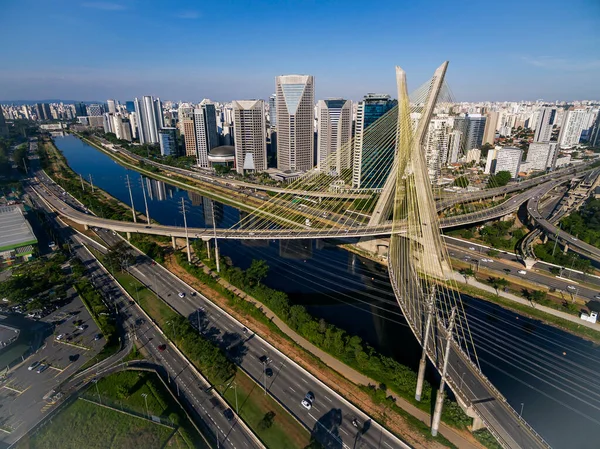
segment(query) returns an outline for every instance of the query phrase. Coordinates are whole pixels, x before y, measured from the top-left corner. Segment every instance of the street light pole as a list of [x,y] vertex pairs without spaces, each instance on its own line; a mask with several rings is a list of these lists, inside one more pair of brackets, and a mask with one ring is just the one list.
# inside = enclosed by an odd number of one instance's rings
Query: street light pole
[[133,219],[134,223],[137,223],[137,221],[134,204],[132,193],[130,180],[129,179],[129,175],[126,175],[126,182],[129,192],[131,204]]
[[150,417],[148,409],[147,400],[147,395],[146,393],[142,393],[141,396],[144,397],[145,401],[146,408],[147,414],[148,419]]
[[523,412],[524,406],[524,402],[522,402],[521,405],[521,410],[519,416],[521,419]]
[[95,384],[97,392],[98,398],[99,403],[102,404],[100,395],[99,390],[97,385],[98,381],[98,380],[96,377],[93,381]]
[[186,239],[187,254],[188,262],[191,262],[191,256],[188,231],[187,225],[186,212],[184,197],[181,198],[182,207],[182,211],[184,219],[184,223]]
[[93,194],[94,192],[94,188],[92,176],[93,175],[89,174],[89,178],[92,191]]
[[145,206],[146,211],[147,223],[150,224],[150,218],[148,205],[147,200],[146,193],[144,185],[144,178],[142,177],[140,177],[140,181],[142,188]]
[[214,211],[215,203],[212,199],[212,209],[211,207],[212,214],[213,228],[213,232],[215,243],[215,255],[217,272],[219,273],[220,271],[219,253],[218,248],[218,244],[216,230],[216,224]]
[[236,414],[240,415],[239,414],[238,400],[237,395],[237,387],[235,381],[234,384],[234,388],[235,396],[236,410]]

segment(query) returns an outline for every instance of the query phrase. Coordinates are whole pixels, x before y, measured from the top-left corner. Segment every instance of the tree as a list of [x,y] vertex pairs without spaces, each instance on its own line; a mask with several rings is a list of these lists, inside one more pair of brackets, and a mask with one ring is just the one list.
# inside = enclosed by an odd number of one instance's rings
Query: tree
[[252,262],[250,267],[246,271],[246,278],[248,282],[252,285],[260,285],[261,281],[267,276],[269,269],[268,264],[263,260],[256,260],[255,258]]
[[17,167],[21,170],[25,171],[25,161],[24,161],[27,157],[27,149],[25,144],[23,144],[16,148],[13,153],[13,161]]
[[117,267],[120,271],[124,271],[131,265],[135,262],[135,257],[130,251],[128,246],[126,242],[121,241],[111,247],[109,251],[105,257],[106,263],[112,268]]
[[494,257],[498,256],[500,252],[497,249],[491,248],[487,253],[489,257]]
[[276,415],[274,411],[270,411],[266,413],[258,424],[258,426],[261,430],[265,430],[270,428],[272,426],[274,419]]
[[499,294],[499,289],[504,288],[506,288],[509,284],[509,283],[505,278],[501,278],[491,277],[486,281],[495,289],[497,297]]
[[501,187],[506,185],[511,179],[511,174],[507,171],[501,171],[493,175],[490,176],[487,183],[487,188]]
[[469,277],[473,277],[475,273],[474,272],[471,268],[465,268],[467,269],[463,269],[459,270],[459,273],[464,276],[465,280],[465,283],[468,284],[468,279]]
[[530,298],[532,301],[540,303],[546,300],[547,294],[545,291],[535,290],[530,294]]

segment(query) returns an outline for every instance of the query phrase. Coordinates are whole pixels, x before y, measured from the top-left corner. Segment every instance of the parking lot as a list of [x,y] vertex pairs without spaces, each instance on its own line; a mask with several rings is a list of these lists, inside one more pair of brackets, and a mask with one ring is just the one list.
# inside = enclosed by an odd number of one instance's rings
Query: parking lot
[[[79,297],[75,295],[74,300],[41,320],[50,323],[54,323],[54,333],[47,337],[38,351],[29,357],[19,366],[11,371],[5,379],[0,382],[0,424],[4,430],[12,429],[10,433],[0,432],[0,441],[8,445],[17,439],[20,434],[19,428],[27,429],[42,418],[52,405],[43,400],[46,395],[68,377],[76,372],[81,366],[99,353],[105,342],[104,338],[94,340],[100,331]],[[61,339],[57,340],[58,335],[62,335]]]

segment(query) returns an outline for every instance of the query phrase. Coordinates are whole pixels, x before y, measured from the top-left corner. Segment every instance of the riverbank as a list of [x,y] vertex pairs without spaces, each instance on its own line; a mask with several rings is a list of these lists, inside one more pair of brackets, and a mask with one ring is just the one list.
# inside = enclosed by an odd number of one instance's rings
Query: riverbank
[[[401,398],[396,399],[393,394],[391,399],[386,399],[387,394],[382,398],[378,398],[379,403],[373,398],[379,393],[375,391],[365,390],[353,383],[354,379],[348,380],[333,370],[329,369],[329,374],[324,377],[332,379],[327,384],[338,391],[340,385],[344,385],[346,390],[339,393],[359,406],[377,419],[381,419],[390,427],[398,426],[399,433],[404,439],[408,436],[414,446],[426,448],[437,447],[455,447],[451,441],[456,441],[456,447],[480,448],[475,439],[468,431],[454,429],[444,424],[441,432],[441,436],[435,439],[430,435],[428,426],[430,419],[429,414]],[[215,291],[212,295],[208,292],[207,296],[212,300],[223,306],[225,310],[235,316],[242,318],[249,328],[258,332],[271,342],[277,341],[276,348],[287,354],[295,353],[298,360],[303,360],[302,365],[312,373],[319,373],[328,366],[322,362],[321,354],[326,354],[315,347],[316,355],[296,343],[289,345],[293,341],[283,332],[277,336],[275,329],[282,329],[271,320],[273,327],[269,327],[265,321],[256,318],[254,314],[247,311],[234,310],[228,302],[227,297],[220,295]],[[363,375],[363,386],[377,385],[380,383]],[[194,283],[200,291],[206,292],[208,286],[204,283],[199,285],[197,281]],[[166,249],[170,249],[168,244],[164,240],[157,242]],[[395,402],[406,406],[409,411],[403,411]],[[182,278],[182,271],[178,270],[174,273]],[[337,361],[338,366],[344,366],[342,362]],[[336,360],[332,356],[328,356],[330,360]],[[264,325],[263,331],[258,330]],[[302,338],[295,333],[296,338]],[[425,405],[425,410],[430,406]],[[415,412],[417,417],[412,417]],[[444,435],[449,435],[447,440]],[[262,312],[258,314],[264,316]],[[365,405],[370,404],[370,408]]]

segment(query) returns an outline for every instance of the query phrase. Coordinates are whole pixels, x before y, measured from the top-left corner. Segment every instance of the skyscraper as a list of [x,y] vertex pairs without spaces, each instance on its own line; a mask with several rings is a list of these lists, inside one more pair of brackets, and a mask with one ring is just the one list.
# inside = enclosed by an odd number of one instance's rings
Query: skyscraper
[[[385,115],[397,105],[397,100],[391,100],[389,95],[368,93],[357,107],[353,159],[353,188],[382,188],[389,173],[393,161],[395,145],[395,127],[389,127],[389,136],[384,136],[375,143],[364,134],[370,126]],[[397,120],[397,111],[393,116],[388,118]]]
[[183,131],[182,133],[184,136],[185,152],[186,156],[197,157],[197,151],[195,131],[193,116],[193,114],[191,119],[185,119],[181,122]]
[[499,118],[499,112],[494,111],[490,111],[486,116],[485,127],[482,142],[483,144],[488,143],[493,145],[494,143],[496,130]]
[[588,113],[585,109],[576,109],[568,111],[561,129],[559,137],[560,147],[563,148],[571,148],[579,143],[581,135],[589,120]]
[[91,104],[87,106],[88,114],[88,116],[101,116],[103,113],[102,107],[100,105],[96,104]]
[[557,156],[557,142],[533,142],[529,144],[529,147],[526,161],[530,169],[537,170],[545,170],[548,168],[554,168]]
[[461,131],[455,130],[449,133],[449,164],[457,163],[461,153],[460,152],[461,147],[460,146],[462,135]]
[[486,117],[479,114],[471,114],[464,117],[455,118],[454,123],[454,129],[460,130],[463,134],[463,147],[466,152],[472,149],[481,147],[482,145],[486,121]]
[[523,152],[520,148],[510,147],[504,147],[496,152],[496,164],[494,174],[498,173],[501,171],[507,171],[511,174],[511,178],[516,178],[519,171],[522,156]]
[[196,142],[196,148],[197,166],[204,168],[209,168],[208,152],[219,145],[216,122],[216,110],[214,105],[203,100],[199,108],[194,110],[193,118]]
[[247,101],[233,101],[233,117],[235,141],[235,149],[236,171],[241,174],[247,171],[264,171],[267,167],[265,106],[263,100],[251,100]]
[[112,99],[108,99],[110,100],[107,100],[107,104],[108,112],[114,114],[117,112],[116,107],[116,100]]
[[[352,101],[343,99],[329,99],[325,100],[319,100],[317,107],[318,111],[317,116],[318,124],[317,139],[317,161],[318,169],[328,172],[334,169],[339,175],[343,169],[350,169],[352,162],[352,155],[351,150],[348,146],[351,144],[352,122]],[[329,157],[334,153],[336,157]]]
[[37,103],[35,108],[37,117],[37,120],[40,121],[51,120],[53,117],[50,109],[50,105],[47,103]]
[[594,124],[593,123],[590,139],[589,144],[594,147],[600,147],[600,110],[597,114]]
[[137,98],[134,99],[134,105],[138,121],[138,136],[141,143],[150,143],[154,144],[159,142],[159,138],[158,133],[160,129],[164,127],[164,122],[162,108],[162,104],[159,98],[154,99],[152,96],[144,96],[141,101]]
[[534,142],[549,142],[551,138],[553,126],[556,114],[556,108],[544,107],[540,111],[536,125],[536,128],[534,136]]
[[1,106],[0,109],[0,137],[8,137],[9,132],[5,119]]
[[284,171],[306,171],[312,169],[314,165],[313,155],[314,149],[314,83],[313,76],[307,75],[285,75],[276,77],[276,115],[278,133],[277,140],[277,168]]
[[277,127],[276,98],[276,94],[272,94],[269,98],[269,114],[270,128],[273,129]]
[[446,165],[448,158],[449,134],[453,125],[451,117],[435,117],[431,119],[425,138],[424,148],[430,181],[436,184],[441,174],[441,168]]
[[162,128],[159,132],[159,139],[161,155],[166,156],[170,155],[175,156],[178,154],[177,147],[177,139],[176,128],[172,127]]
[[75,113],[77,117],[82,116],[87,116],[87,109],[85,104],[81,102],[77,103],[75,103]]

